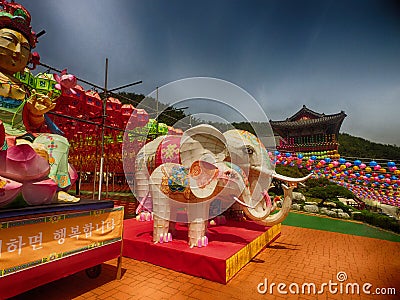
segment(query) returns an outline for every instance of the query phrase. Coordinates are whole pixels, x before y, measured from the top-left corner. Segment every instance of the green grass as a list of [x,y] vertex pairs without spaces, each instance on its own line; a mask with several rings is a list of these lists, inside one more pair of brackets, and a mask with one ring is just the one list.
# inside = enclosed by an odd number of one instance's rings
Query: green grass
[[328,218],[302,214],[290,212],[288,216],[281,224],[286,225],[300,227],[335,232],[353,235],[368,237],[397,242],[400,242],[400,235],[376,228],[363,223],[363,224]]

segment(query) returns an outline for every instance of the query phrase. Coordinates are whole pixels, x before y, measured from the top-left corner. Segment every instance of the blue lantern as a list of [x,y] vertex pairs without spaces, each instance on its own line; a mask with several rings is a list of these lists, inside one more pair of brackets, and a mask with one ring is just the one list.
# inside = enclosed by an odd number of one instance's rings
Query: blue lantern
[[390,161],[387,163],[388,167],[395,167],[396,164],[392,161]]

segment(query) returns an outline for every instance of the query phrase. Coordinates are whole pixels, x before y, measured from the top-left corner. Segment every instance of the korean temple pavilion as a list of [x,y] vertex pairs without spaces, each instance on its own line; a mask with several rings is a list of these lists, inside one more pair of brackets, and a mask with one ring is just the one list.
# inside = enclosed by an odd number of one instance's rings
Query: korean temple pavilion
[[346,115],[343,110],[339,113],[327,115],[323,113],[318,113],[310,109],[304,105],[297,113],[283,121],[270,121],[270,123],[275,135],[279,135],[279,145],[277,145],[277,150],[281,151],[301,153],[321,154],[325,154],[331,157],[336,157],[338,154],[338,136],[341,125]]

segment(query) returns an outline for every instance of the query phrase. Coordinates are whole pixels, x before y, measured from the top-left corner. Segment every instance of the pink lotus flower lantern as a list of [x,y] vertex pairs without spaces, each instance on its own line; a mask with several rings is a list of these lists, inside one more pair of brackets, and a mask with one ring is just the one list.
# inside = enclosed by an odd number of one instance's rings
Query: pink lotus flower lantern
[[77,80],[75,75],[69,74],[67,74],[67,70],[65,69],[61,72],[61,76],[57,75],[59,74],[54,74],[54,79],[55,79],[57,83],[55,86],[56,89],[60,90],[64,89],[65,90],[71,91],[70,92],[75,95],[76,94],[76,90],[75,92],[74,88],[77,84]]

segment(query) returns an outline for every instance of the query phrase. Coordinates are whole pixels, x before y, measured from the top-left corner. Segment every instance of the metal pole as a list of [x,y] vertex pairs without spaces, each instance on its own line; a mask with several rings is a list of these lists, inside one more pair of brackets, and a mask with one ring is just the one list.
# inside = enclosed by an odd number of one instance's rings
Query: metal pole
[[108,177],[109,169],[109,164],[107,160],[106,169],[106,199],[108,198],[109,188],[109,175]]
[[158,87],[156,87],[156,119],[158,119]]
[[112,181],[112,192],[115,192],[115,171],[113,172]]
[[128,84],[118,87],[108,90],[108,92],[111,92],[121,89],[135,85],[142,83],[142,81],[138,81],[133,83]]
[[108,58],[106,58],[105,73],[105,85],[104,90],[103,111],[102,127],[101,142],[101,152],[99,182],[99,187],[98,200],[101,200],[102,183],[103,179],[103,175],[104,157],[104,137],[105,125],[106,117],[107,93],[108,70]]
[[158,123],[158,101],[159,103],[158,96],[158,86],[156,89],[156,136],[158,136],[158,132],[159,128]]
[[[96,199],[95,198],[96,184],[97,178],[96,174],[97,166],[97,150],[96,152],[96,156],[95,161],[93,180],[93,191],[92,200]],[[97,141],[96,143],[96,148],[97,146]]]

